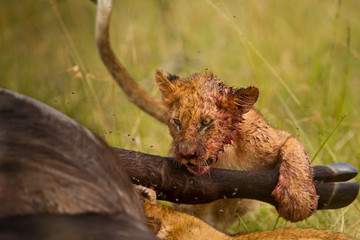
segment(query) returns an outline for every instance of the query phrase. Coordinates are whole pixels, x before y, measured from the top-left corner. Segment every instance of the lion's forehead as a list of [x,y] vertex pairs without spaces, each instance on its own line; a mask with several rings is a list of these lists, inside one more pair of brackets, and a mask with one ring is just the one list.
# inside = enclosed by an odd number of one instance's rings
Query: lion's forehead
[[212,98],[203,98],[196,96],[187,96],[189,97],[179,98],[179,100],[174,109],[175,114],[177,114],[179,118],[188,118],[186,119],[196,118],[209,117],[217,113],[217,107],[216,100]]
[[222,118],[225,115],[220,103],[226,100],[229,93],[234,90],[230,87],[226,86],[222,81],[212,74],[194,74],[188,78],[184,78],[174,82],[175,88],[172,97],[171,112],[170,117],[180,119],[183,125],[188,125],[199,124],[199,122],[205,118],[218,119]]
[[175,99],[177,99],[179,108],[201,110],[199,109],[205,110],[211,108],[215,108],[218,102],[223,98],[216,90],[212,89],[205,88],[201,86],[197,86],[193,85],[188,87],[179,88],[175,95],[176,95]]
[[201,96],[212,95],[216,95],[220,96],[220,95],[228,93],[232,88],[227,86],[227,85],[213,74],[211,73],[206,73],[202,74],[198,73],[186,78],[182,78],[175,82],[174,83],[177,89],[181,92],[189,94],[198,94]]

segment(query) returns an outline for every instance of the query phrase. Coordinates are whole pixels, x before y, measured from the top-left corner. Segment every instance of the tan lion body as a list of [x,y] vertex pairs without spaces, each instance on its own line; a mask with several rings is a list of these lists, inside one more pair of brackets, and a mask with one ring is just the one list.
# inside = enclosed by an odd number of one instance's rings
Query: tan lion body
[[[244,115],[243,128],[238,131],[238,140],[231,145],[226,146],[223,152],[219,153],[219,157],[217,162],[213,163],[213,167],[218,168],[238,170],[269,170],[278,167],[279,163],[279,152],[281,147],[287,139],[291,137],[289,134],[283,131],[270,127],[261,115],[256,110],[252,109]],[[218,200],[209,204],[192,205],[182,204],[173,204],[174,208],[180,211],[185,212],[198,217],[213,226],[221,230],[225,231],[232,225],[239,221],[237,215],[242,216],[250,210],[254,210],[258,205],[255,200],[237,199],[228,199],[224,200]]]
[[[158,71],[156,75],[156,79],[163,96],[164,103],[168,110],[165,114],[170,132],[174,140],[172,150],[172,154],[181,162],[187,166],[188,170],[196,174],[205,174],[210,167],[240,170],[262,170],[279,169],[279,182],[273,194],[279,205],[278,209],[281,216],[291,221],[298,221],[309,217],[316,209],[318,197],[315,192],[312,177],[311,163],[302,144],[295,139],[287,132],[271,127],[266,121],[253,107],[258,97],[258,90],[254,87],[243,89],[234,89],[227,86],[212,73],[196,74],[184,79]],[[238,221],[237,215],[243,215],[249,210],[254,208],[254,201],[237,199],[227,200],[218,200],[210,204],[196,205],[173,204],[174,208],[196,216],[220,230],[225,230]]]
[[192,240],[190,239],[203,240],[213,239],[220,240],[256,240],[260,239],[273,240],[281,240],[285,239],[290,240],[330,240],[328,239],[337,240],[346,240],[355,239],[344,235],[346,234],[332,232],[328,230],[323,230],[307,228],[289,228],[285,229],[283,228],[272,230],[255,232],[232,236],[227,235],[214,229],[204,222],[193,216],[170,209],[159,204],[155,200],[144,199],[145,213],[148,219],[149,228],[153,231],[156,236],[162,239],[171,240]]

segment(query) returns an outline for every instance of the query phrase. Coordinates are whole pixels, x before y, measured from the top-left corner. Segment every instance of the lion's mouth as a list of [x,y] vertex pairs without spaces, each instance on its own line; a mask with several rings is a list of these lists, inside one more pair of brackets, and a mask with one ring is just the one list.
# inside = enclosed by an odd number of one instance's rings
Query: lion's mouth
[[195,174],[200,175],[205,174],[203,173],[209,172],[210,168],[210,164],[211,165],[213,161],[210,157],[208,160],[204,162],[199,165],[196,165],[190,162],[186,163],[186,166],[189,171]]

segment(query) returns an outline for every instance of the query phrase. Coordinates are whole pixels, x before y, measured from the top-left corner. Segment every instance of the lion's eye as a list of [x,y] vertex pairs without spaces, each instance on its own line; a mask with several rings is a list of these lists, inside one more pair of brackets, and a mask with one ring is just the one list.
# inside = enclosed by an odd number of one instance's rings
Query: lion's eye
[[181,128],[181,121],[179,119],[175,118],[173,120],[174,125],[180,130]]
[[213,120],[209,118],[206,118],[202,120],[201,123],[201,129],[202,129],[208,126],[212,123]]

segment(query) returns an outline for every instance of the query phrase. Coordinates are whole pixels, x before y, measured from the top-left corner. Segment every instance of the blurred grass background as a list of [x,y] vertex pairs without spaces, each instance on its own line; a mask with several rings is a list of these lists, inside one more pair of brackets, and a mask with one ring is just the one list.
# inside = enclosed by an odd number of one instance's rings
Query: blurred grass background
[[[170,1],[162,0],[140,1],[125,1],[115,1],[111,27],[112,44],[120,59],[142,87],[159,97],[154,80],[154,70],[158,68],[183,76],[208,69],[216,74],[230,85],[239,86],[255,85],[260,88],[260,98],[256,106],[275,127],[286,129],[303,142],[305,146],[315,165],[337,162],[348,162],[360,169],[359,105],[360,101],[360,23],[359,18],[360,2],[356,0],[304,1],[287,0],[231,1],[200,0],[196,1]],[[40,0],[36,1],[2,1],[0,11],[0,86],[35,98],[57,109],[86,126],[104,138],[111,145],[166,156],[171,139],[166,127],[143,113],[127,101],[124,95],[114,82],[99,59],[95,45],[94,34],[95,5],[87,0],[78,1],[62,0]],[[258,212],[242,219],[233,231],[251,231],[293,226],[312,227],[340,231],[360,239],[360,207],[359,198],[351,206],[342,209],[318,212],[305,221],[294,224],[281,219],[277,221],[277,215],[274,208],[264,204]]]

